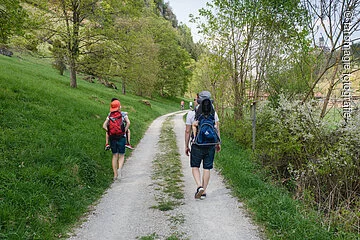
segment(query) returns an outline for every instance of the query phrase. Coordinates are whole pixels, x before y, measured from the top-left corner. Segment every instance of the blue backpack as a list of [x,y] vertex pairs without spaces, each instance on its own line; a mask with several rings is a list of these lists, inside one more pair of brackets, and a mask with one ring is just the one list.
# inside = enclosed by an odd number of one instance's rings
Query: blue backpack
[[210,99],[207,98],[202,100],[195,114],[195,118],[198,122],[197,132],[195,137],[194,144],[201,146],[210,146],[218,144],[222,143],[221,142],[217,129],[215,127],[215,111],[213,107],[212,103]]

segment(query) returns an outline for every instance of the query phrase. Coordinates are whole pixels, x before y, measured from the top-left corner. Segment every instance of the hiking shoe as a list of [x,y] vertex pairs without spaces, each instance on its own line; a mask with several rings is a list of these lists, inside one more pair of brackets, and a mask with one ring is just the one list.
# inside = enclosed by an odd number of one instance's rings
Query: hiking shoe
[[195,195],[195,199],[200,199],[200,198],[204,191],[203,187],[199,186],[201,187],[198,187],[196,192]]
[[126,144],[125,147],[131,149],[131,150],[136,149],[130,144]]
[[201,201],[202,200],[206,199],[206,194],[202,194],[200,197]]
[[105,151],[110,150],[110,146],[111,145],[107,144],[105,146]]

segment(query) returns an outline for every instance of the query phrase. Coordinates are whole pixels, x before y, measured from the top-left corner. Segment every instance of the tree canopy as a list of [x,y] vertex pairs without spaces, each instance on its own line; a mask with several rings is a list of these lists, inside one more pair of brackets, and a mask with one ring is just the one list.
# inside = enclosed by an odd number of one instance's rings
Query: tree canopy
[[23,32],[23,24],[25,23],[27,15],[25,10],[21,7],[20,2],[17,0],[2,0],[0,3],[0,43],[4,43],[3,44],[7,43],[10,37],[15,34],[22,34]]

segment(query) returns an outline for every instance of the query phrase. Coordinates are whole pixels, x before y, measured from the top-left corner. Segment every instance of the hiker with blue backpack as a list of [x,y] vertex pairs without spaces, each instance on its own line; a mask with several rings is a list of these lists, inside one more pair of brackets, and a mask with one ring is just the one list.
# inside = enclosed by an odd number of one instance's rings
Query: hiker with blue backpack
[[[189,112],[186,119],[185,142],[185,154],[190,157],[190,165],[192,169],[192,174],[197,186],[195,194],[195,199],[206,199],[206,192],[210,178],[210,171],[213,167],[215,152],[219,152],[221,149],[221,145],[219,125],[219,119],[217,114],[214,109],[213,103],[210,92],[206,91],[201,91],[194,100],[194,110]],[[200,168],[201,162],[203,166],[203,174],[201,177]]]
[[124,163],[125,147],[126,141],[126,133],[129,128],[130,124],[130,120],[125,112],[121,112],[121,105],[118,99],[114,98],[111,102],[110,107],[110,112],[103,124],[103,127],[107,132],[108,139],[105,140],[110,142],[110,148],[112,152],[112,166],[114,175],[113,179],[114,181],[121,178],[121,173],[122,167]]

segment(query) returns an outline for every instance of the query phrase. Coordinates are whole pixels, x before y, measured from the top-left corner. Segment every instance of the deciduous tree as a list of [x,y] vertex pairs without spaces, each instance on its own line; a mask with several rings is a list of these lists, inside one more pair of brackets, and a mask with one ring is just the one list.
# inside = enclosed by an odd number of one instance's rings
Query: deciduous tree
[[297,45],[304,40],[304,30],[302,26],[304,19],[304,12],[300,5],[298,0],[284,1],[278,1],[264,0],[258,1],[248,0],[213,0],[206,9],[200,9],[200,16],[206,19],[204,24],[199,17],[201,31],[205,34],[206,40],[210,49],[220,55],[226,58],[231,64],[231,75],[232,83],[230,91],[233,91],[234,101],[234,117],[238,120],[243,118],[243,109],[248,99],[249,91],[253,91],[256,95],[264,85],[267,79],[268,68],[271,64],[272,60],[275,56],[283,56],[290,55],[292,51],[298,51]]
[[[322,0],[318,1],[308,0],[304,0],[303,4],[307,10],[310,16],[309,27],[311,30],[311,35],[312,43],[316,50],[314,54],[316,58],[315,66],[313,66],[314,72],[314,78],[310,88],[303,100],[303,102],[307,100],[313,94],[314,90],[318,83],[326,78],[328,83],[328,87],[320,116],[321,119],[325,116],[330,98],[332,96],[334,88],[341,80],[341,73],[343,72],[342,61],[341,61],[344,51],[351,52],[350,46],[352,41],[360,40],[353,37],[354,33],[359,30],[360,24],[360,19],[359,15],[360,11],[360,1],[356,0],[343,1],[333,0]],[[351,69],[349,72],[357,71],[357,69]]]
[[19,1],[17,0],[2,0],[0,3],[0,43],[6,44],[9,38],[9,37],[15,34],[21,34],[23,29],[23,25],[26,19],[27,15],[23,8],[21,6]]

